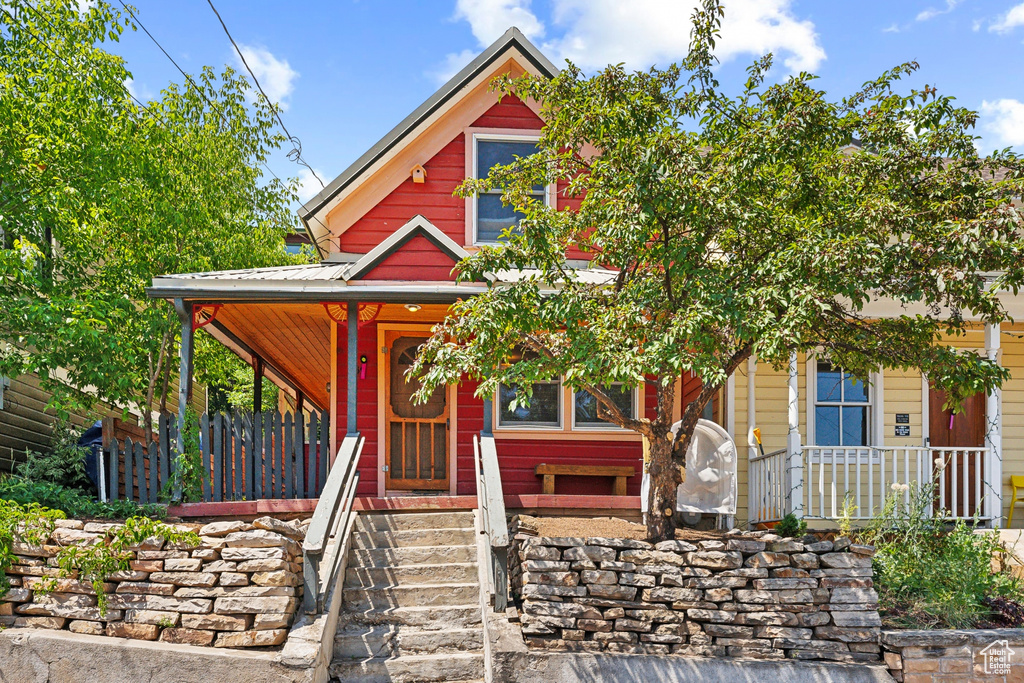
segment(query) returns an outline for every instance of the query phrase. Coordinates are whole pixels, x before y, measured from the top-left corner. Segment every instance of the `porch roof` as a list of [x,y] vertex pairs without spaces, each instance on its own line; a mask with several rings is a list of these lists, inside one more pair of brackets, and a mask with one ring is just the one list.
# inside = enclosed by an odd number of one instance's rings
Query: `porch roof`
[[[361,259],[354,263],[322,262],[318,264],[200,273],[174,274],[155,278],[146,294],[151,298],[181,298],[189,300],[230,301],[290,301],[301,302],[340,301],[449,303],[485,291],[489,283],[459,283],[447,281],[351,280],[345,278],[361,270]],[[587,267],[574,270],[573,275],[580,282],[597,285],[611,283],[616,273],[608,269]],[[492,276],[491,283],[509,283],[538,277],[542,271],[533,269],[499,271]]]

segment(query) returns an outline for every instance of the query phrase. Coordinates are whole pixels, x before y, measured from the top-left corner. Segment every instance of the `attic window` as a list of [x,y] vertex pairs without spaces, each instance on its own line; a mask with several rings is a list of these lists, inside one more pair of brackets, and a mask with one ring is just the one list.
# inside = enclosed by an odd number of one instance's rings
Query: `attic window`
[[[491,168],[497,165],[506,165],[512,163],[516,157],[526,157],[536,153],[538,137],[525,135],[500,135],[474,134],[473,159],[474,177],[481,179],[486,178]],[[511,207],[503,205],[501,189],[493,189],[476,197],[473,203],[474,225],[473,243],[494,243],[498,241],[502,232],[512,226],[517,226],[524,215]],[[532,194],[536,199],[549,203],[548,194],[543,186],[535,186]]]

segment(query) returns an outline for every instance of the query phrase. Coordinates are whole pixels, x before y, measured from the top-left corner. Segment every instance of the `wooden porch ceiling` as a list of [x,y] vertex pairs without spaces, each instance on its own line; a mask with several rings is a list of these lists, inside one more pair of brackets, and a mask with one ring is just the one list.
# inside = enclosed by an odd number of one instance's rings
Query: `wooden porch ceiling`
[[329,392],[327,386],[330,381],[331,355],[331,334],[330,321],[323,307],[318,304],[289,304],[275,303],[245,304],[225,303],[218,313],[215,322],[240,340],[268,363],[285,376],[315,404],[324,409],[329,407]]

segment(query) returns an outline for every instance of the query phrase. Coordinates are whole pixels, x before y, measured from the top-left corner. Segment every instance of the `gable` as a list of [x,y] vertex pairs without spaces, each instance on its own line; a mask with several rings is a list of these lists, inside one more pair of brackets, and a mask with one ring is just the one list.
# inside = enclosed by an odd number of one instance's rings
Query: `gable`
[[[327,188],[300,209],[299,215],[309,230],[315,244],[337,244],[337,238],[406,180],[415,165],[424,165],[499,102],[498,93],[491,91],[490,83],[497,75],[506,74],[515,77],[528,73],[538,76],[553,77],[558,71],[517,29],[511,29],[500,38],[344,172],[332,181]],[[500,109],[495,119],[506,118],[518,120],[519,116],[506,117]],[[531,102],[526,104],[536,115],[540,106]],[[514,121],[505,127],[523,127],[521,122]]]
[[[468,133],[461,131],[422,165],[427,175],[423,183],[414,183],[410,175],[406,175],[393,190],[359,216],[348,216],[347,228],[332,242],[339,245],[341,252],[365,253],[384,240],[413,215],[418,213],[460,245],[466,243],[466,199],[454,196],[455,190],[467,176],[469,147],[466,141]],[[529,130],[538,132],[544,123],[533,109],[515,97],[506,97],[500,102],[496,102],[469,125],[467,129]],[[332,222],[332,234],[335,226]]]
[[440,249],[423,235],[416,235],[398,249],[387,256],[359,279],[364,280],[447,281],[455,281],[452,270],[457,262],[450,254]]

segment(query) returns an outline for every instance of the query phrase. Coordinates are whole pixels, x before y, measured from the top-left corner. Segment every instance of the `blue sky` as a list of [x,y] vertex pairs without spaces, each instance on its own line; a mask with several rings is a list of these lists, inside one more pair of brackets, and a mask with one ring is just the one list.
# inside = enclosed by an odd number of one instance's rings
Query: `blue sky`
[[[437,0],[418,2],[391,0],[289,1],[271,0],[213,0],[268,93],[283,103],[285,124],[302,140],[303,155],[328,182],[433,92],[448,77],[514,23],[558,65],[568,57],[590,71],[619,60],[634,68],[668,64],[685,54],[692,2],[685,0]],[[1024,153],[1024,1],[1012,0],[728,0],[719,51],[723,84],[737,84],[750,60],[769,51],[776,53],[777,78],[802,68],[820,75],[819,85],[837,98],[852,92],[865,81],[902,62],[916,59],[922,67],[906,87],[935,86],[981,114],[978,131],[982,151],[1009,145]],[[237,65],[238,60],[206,0],[135,0],[139,18],[187,72],[196,72],[204,65]],[[112,49],[125,57],[134,76],[131,88],[139,97],[150,97],[180,75],[143,32],[126,33]],[[280,177],[301,175],[303,200],[319,191],[319,184],[281,154],[270,164]]]

